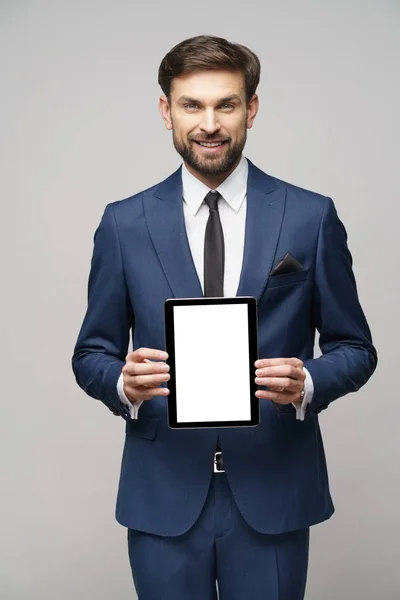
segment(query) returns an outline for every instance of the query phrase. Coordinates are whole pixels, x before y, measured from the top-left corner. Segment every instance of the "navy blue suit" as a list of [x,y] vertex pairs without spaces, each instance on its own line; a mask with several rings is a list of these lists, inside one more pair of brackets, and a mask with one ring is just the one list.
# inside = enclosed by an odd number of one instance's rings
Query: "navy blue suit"
[[[237,296],[254,296],[258,301],[259,357],[299,357],[311,374],[314,386],[313,400],[307,409],[305,421],[297,421],[293,405],[275,407],[270,401],[260,400],[261,422],[257,428],[190,430],[170,430],[167,423],[166,397],[155,397],[141,406],[138,420],[131,420],[117,393],[117,382],[127,353],[130,328],[133,333],[133,348],[145,347],[164,349],[164,300],[173,297],[202,297],[202,291],[192,258],[185,229],[183,212],[181,167],[161,183],[131,197],[108,205],[96,233],[89,282],[88,307],[74,352],[73,368],[78,384],[91,396],[102,401],[115,414],[126,420],[126,434],[116,510],[117,522],[131,529],[164,536],[180,536],[192,527],[204,506],[212,477],[212,464],[218,436],[223,453],[227,479],[240,514],[254,531],[266,534],[279,534],[306,528],[329,518],[334,510],[329,490],[324,452],[317,415],[334,400],[360,388],[374,372],[377,360],[369,329],[358,299],[346,233],[330,198],[291,185],[266,174],[248,160],[247,213],[243,264]],[[273,264],[289,251],[304,266],[302,271],[269,277]],[[321,358],[313,359],[315,329],[320,331]],[[201,374],[194,373],[194,385],[201,385]]]

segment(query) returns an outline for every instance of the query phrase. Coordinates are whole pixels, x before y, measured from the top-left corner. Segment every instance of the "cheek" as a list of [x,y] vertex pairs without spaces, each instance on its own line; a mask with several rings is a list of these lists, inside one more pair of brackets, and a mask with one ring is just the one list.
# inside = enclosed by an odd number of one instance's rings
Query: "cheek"
[[178,128],[174,127],[174,138],[180,143],[181,143],[189,145],[191,143],[190,136],[190,131],[189,131],[185,128],[180,127]]
[[196,124],[192,124],[188,122],[186,122],[181,124],[177,131],[178,131],[177,135],[178,135],[180,139],[188,143],[191,143],[196,136],[200,132],[198,132]]
[[235,139],[241,139],[246,129],[246,121],[240,116],[236,117],[238,118],[231,119],[229,123],[222,124],[231,137]]

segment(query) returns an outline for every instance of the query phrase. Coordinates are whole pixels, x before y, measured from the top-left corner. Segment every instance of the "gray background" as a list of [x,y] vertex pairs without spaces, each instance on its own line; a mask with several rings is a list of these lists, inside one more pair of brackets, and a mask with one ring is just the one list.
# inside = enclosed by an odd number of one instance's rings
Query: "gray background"
[[126,531],[113,520],[123,438],[123,422],[77,387],[69,363],[86,305],[86,290],[93,236],[106,204],[137,192],[166,178],[181,162],[156,107],[160,91],[156,73],[163,55],[177,42],[197,34],[216,34],[248,45],[261,59],[260,107],[244,153],[263,170],[301,186],[332,196],[347,228],[361,300],[372,329],[380,360],[376,374],[361,392],[336,401],[321,417],[336,513],[330,521],[312,529],[308,600],[394,599],[400,596],[399,483],[398,349],[399,330],[398,191],[397,187],[400,94],[398,72],[400,16],[399,1],[275,1],[188,2],[68,1],[0,1],[1,128],[1,232],[2,256],[1,385],[1,511],[0,598],[5,599],[134,599],[126,547]]

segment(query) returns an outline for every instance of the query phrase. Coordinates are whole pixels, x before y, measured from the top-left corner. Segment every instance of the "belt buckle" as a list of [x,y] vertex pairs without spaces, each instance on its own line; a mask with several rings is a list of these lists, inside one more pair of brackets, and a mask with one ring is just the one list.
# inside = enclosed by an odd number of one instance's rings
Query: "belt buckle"
[[218,468],[221,463],[223,464],[222,454],[223,453],[219,451],[214,453],[214,473],[221,473],[225,472],[225,469],[221,468]]

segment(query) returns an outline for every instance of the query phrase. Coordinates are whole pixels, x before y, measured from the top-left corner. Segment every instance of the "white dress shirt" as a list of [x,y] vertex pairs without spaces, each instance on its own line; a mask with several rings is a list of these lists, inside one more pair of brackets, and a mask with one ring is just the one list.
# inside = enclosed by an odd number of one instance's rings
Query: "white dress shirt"
[[[241,160],[236,168],[224,182],[215,189],[222,195],[218,202],[218,208],[224,237],[225,255],[224,278],[224,297],[236,297],[242,266],[244,248],[247,199],[247,188],[248,166],[246,159],[243,154]],[[205,196],[210,192],[210,188],[191,174],[183,162],[182,167],[182,176],[183,208],[185,224],[190,248],[197,273],[204,293],[204,242],[206,225],[209,215],[209,207],[204,201]],[[306,376],[303,400],[292,404],[296,410],[296,419],[304,420],[306,406],[311,402],[313,394],[313,383],[310,373],[304,368]],[[117,385],[118,393],[121,401],[129,407],[131,418],[137,419],[140,406],[143,401],[131,403],[123,391],[123,374],[121,373]]]

